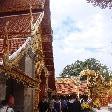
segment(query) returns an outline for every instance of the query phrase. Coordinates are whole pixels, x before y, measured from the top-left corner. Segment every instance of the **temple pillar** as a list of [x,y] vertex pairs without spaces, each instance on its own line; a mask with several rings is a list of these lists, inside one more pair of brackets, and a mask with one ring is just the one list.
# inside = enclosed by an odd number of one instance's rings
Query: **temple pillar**
[[33,112],[33,101],[32,103],[33,95],[33,89],[31,88],[25,88],[24,91],[24,112]]
[[36,70],[35,73],[35,79],[39,81],[37,86],[38,87],[34,88],[33,95],[33,111],[31,112],[38,112],[38,106],[40,99],[40,85],[41,81],[40,77],[41,73],[37,72],[39,70]]
[[[24,112],[33,112],[33,96],[34,98],[33,94],[34,94],[33,88],[27,87],[25,87],[24,90]],[[28,55],[26,55],[25,60],[25,65],[24,70],[25,68],[25,73],[29,76],[33,78],[34,76],[34,68],[33,70],[34,66],[33,59]]]
[[39,92],[40,92],[39,88],[35,88],[34,92],[33,105],[33,111],[31,112],[38,112],[38,108],[39,100]]

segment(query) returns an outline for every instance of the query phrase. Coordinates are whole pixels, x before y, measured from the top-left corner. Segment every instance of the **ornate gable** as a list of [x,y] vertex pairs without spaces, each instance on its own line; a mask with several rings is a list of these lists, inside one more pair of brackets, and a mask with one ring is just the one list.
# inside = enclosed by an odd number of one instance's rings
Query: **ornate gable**
[[[25,38],[31,35],[31,21],[30,23],[31,19],[30,14],[24,14],[26,15],[21,15],[20,17],[20,15],[5,17],[1,17],[0,20],[0,38],[1,38],[3,39],[5,35],[4,34],[5,30],[4,32],[5,28],[3,27],[5,27],[7,20],[9,23],[9,25],[7,27],[8,38],[10,39],[15,38]],[[39,17],[41,13],[42,12],[38,12],[38,13],[33,14],[33,19],[34,17],[33,23],[37,22],[36,21]]]

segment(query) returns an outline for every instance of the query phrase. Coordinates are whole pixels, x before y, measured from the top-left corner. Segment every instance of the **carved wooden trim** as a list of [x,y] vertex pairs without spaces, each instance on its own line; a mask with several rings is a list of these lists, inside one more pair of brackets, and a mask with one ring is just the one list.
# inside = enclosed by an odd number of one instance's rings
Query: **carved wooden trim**
[[22,71],[16,68],[11,68],[8,66],[6,66],[0,65],[0,72],[5,74],[8,78],[11,78],[17,81],[17,82],[21,82],[24,86],[26,86],[34,88],[38,86],[39,80],[35,80],[27,75]]

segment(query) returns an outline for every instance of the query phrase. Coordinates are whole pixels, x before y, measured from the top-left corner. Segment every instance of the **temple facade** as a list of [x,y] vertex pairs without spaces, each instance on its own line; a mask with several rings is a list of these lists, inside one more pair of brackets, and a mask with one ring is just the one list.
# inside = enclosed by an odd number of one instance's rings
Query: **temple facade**
[[50,10],[50,6],[49,0],[0,0],[0,101],[1,101],[10,95],[13,95],[15,99],[15,108],[14,106],[15,111],[26,112],[37,112],[38,103],[41,99],[43,96],[48,95],[48,90],[55,91],[55,74],[53,58],[53,51],[52,46],[53,36],[51,27]]

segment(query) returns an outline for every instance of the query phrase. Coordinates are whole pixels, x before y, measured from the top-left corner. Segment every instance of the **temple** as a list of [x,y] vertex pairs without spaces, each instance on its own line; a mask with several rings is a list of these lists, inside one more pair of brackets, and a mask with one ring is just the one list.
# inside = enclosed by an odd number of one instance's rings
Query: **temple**
[[48,94],[48,90],[53,91],[55,91],[55,83],[53,55],[52,42],[52,37],[53,39],[51,25],[49,0],[0,0],[0,101],[4,99],[9,95],[13,95],[15,98],[15,111],[26,112],[37,112],[37,108],[38,104],[42,97]]

